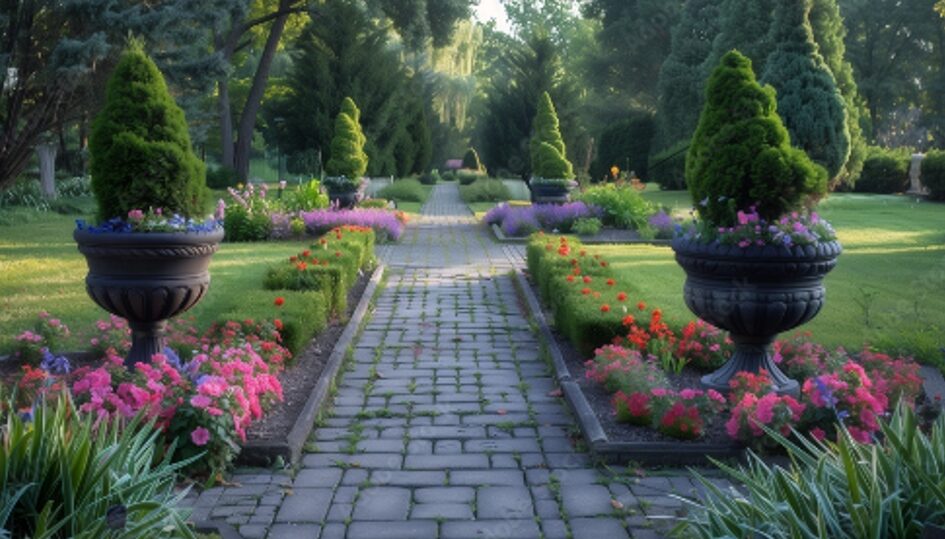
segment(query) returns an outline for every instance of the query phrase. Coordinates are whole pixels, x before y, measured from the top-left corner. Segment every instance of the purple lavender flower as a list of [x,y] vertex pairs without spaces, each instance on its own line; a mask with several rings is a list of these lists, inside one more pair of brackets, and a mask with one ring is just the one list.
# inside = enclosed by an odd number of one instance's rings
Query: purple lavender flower
[[339,226],[348,225],[370,227],[379,235],[383,235],[395,241],[401,236],[404,226],[393,213],[380,209],[360,208],[347,210],[316,210],[309,212],[300,212],[300,216],[305,223],[306,229],[316,235],[323,233]]

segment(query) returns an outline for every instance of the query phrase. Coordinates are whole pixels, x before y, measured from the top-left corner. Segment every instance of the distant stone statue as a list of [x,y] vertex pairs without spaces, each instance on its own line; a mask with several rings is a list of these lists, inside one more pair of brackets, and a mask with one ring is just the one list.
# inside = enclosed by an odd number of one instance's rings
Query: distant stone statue
[[928,191],[921,183],[921,164],[925,156],[924,154],[918,153],[912,155],[909,173],[910,183],[910,187],[907,192],[908,194],[927,195]]

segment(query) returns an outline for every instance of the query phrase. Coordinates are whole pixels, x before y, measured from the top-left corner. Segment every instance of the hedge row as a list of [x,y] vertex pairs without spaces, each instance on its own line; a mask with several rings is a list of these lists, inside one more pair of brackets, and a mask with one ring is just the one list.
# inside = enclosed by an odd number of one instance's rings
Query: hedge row
[[[284,346],[294,353],[298,352],[314,337],[324,329],[331,318],[344,316],[347,309],[347,296],[362,272],[371,268],[375,262],[375,234],[371,228],[346,226],[333,229],[319,238],[307,249],[268,269],[263,281],[263,290],[248,290],[240,304],[250,306],[276,301],[275,310],[281,331]],[[254,317],[248,307],[245,311],[239,308],[223,314],[222,320],[241,320]]]
[[607,262],[588,252],[576,238],[536,234],[530,240],[527,247],[527,268],[543,302],[552,310],[555,328],[572,343],[584,357],[591,357],[595,349],[626,333],[623,323],[624,317],[636,308],[626,305],[626,294],[617,289],[613,273]]

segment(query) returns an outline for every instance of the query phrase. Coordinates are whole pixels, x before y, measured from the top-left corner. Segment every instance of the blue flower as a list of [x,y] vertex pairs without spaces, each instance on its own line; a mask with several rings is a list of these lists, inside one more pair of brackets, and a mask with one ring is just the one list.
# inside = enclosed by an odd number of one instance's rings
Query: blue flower
[[71,370],[71,366],[69,360],[63,356],[54,356],[47,348],[43,348],[42,353],[43,357],[40,364],[40,368],[50,374],[57,375],[61,375],[68,374]]

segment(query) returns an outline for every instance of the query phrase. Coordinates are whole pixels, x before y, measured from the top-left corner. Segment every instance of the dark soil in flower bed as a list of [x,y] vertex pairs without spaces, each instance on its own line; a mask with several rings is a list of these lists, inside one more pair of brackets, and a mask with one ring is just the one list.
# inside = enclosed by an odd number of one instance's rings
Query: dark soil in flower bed
[[335,319],[329,322],[328,326],[310,342],[308,346],[294,357],[292,362],[279,376],[283,390],[284,400],[270,409],[262,419],[253,423],[247,431],[247,441],[252,442],[285,440],[319,379],[335,346],[346,326],[372,276],[372,272],[365,272],[350,290],[348,296],[348,308],[343,319]]

